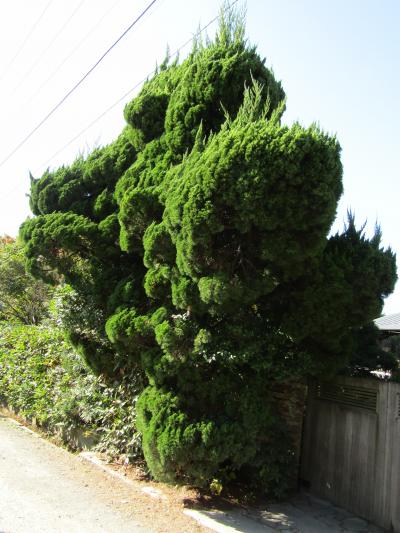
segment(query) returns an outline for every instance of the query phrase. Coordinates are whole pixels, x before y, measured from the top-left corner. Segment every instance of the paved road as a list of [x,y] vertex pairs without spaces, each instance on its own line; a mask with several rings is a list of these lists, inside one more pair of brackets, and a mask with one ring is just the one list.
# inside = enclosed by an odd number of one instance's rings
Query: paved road
[[[222,533],[275,533],[279,532],[300,533],[383,533],[383,530],[335,506],[306,494],[300,494],[290,502],[268,505],[266,510],[234,509],[227,511],[185,509],[183,515],[181,509],[174,513],[168,506],[168,501],[163,499],[150,501],[141,491],[132,492],[128,484],[106,475],[99,469],[42,439],[35,433],[0,414],[0,533],[156,533],[201,533],[207,531]],[[187,514],[198,521],[201,525],[190,519]]]
[[102,532],[135,533],[152,531],[140,526],[134,517],[134,509],[126,510],[130,501],[122,484],[111,480],[91,466],[84,463],[78,458],[42,439],[37,435],[11,420],[0,415],[0,533],[97,533]]

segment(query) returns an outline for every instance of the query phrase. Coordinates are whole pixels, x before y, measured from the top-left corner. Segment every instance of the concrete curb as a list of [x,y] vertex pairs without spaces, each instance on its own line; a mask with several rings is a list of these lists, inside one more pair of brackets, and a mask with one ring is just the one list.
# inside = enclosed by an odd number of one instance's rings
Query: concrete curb
[[[200,525],[218,533],[227,533],[240,532],[257,533],[259,532],[266,533],[274,531],[267,526],[261,528],[258,524],[242,516],[242,520],[246,520],[251,524],[251,529],[246,523],[245,528],[237,528],[239,520],[238,517],[233,518],[225,513],[218,511],[200,511],[192,509],[184,509],[182,513],[191,518]],[[139,483],[129,479],[122,474],[109,467],[106,462],[101,460],[95,453],[88,451],[79,453],[79,457],[100,469],[108,475],[122,481],[126,484],[138,489],[143,493],[152,498],[159,499],[167,499],[161,490],[154,487],[140,487]],[[232,523],[233,527],[229,524]]]
[[140,489],[144,493],[155,499],[166,499],[166,497],[161,490],[151,487],[140,487],[139,484],[129,479],[121,473],[117,472],[108,466],[106,462],[101,460],[94,452],[84,451],[79,453],[79,457],[97,467],[112,477],[113,477],[122,481],[126,484]]

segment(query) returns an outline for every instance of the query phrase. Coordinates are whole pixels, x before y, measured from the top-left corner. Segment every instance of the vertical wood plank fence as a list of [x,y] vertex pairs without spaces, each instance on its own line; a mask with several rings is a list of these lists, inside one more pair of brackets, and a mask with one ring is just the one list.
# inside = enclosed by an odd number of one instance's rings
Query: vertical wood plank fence
[[314,383],[310,384],[303,438],[301,466],[301,477],[309,485],[311,492],[324,498],[378,525],[396,533],[400,533],[400,384],[381,382],[376,380],[355,378],[338,378],[334,381],[327,383]]

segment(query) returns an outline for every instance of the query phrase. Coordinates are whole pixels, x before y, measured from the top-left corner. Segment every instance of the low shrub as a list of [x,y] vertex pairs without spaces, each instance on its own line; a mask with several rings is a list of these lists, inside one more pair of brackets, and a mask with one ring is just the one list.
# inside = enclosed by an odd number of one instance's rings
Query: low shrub
[[124,456],[129,460],[141,458],[141,450],[140,437],[136,429],[135,405],[138,395],[143,388],[141,377],[138,372],[122,375],[119,381],[110,383],[102,376],[95,376],[85,363],[80,355],[76,353],[66,341],[61,330],[50,326],[34,326],[1,324],[0,329],[0,401],[14,409],[23,416],[32,419],[49,433],[61,436],[67,443],[72,444],[71,435],[78,430],[92,435],[97,443],[96,448],[112,457]]

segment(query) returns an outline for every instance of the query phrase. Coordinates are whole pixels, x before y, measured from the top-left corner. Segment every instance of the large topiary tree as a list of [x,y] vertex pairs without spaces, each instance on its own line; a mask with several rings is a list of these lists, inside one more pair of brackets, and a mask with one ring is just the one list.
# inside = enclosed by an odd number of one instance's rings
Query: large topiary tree
[[370,240],[357,230],[352,217],[344,233],[327,239],[342,190],[340,152],[338,141],[317,127],[285,126],[280,121],[285,108],[285,92],[256,51],[244,38],[242,20],[228,10],[222,17],[219,31],[214,42],[196,43],[190,56],[180,64],[164,62],[155,76],[146,82],[139,95],[125,107],[126,127],[116,142],[32,182],[31,204],[35,217],[24,224],[21,230],[31,271],[48,282],[62,277],[102,317],[103,331],[95,338],[72,331],[71,336],[94,369],[109,375],[140,363],[149,382],[138,403],[138,420],[148,467],[157,479],[206,485],[212,480],[250,480],[268,491],[280,492],[291,455],[284,425],[272,403],[270,383],[293,377],[333,372],[349,356],[353,330],[380,314],[384,297],[392,291],[395,280],[395,260],[391,251],[381,249],[378,234]]

